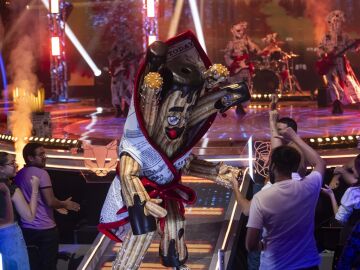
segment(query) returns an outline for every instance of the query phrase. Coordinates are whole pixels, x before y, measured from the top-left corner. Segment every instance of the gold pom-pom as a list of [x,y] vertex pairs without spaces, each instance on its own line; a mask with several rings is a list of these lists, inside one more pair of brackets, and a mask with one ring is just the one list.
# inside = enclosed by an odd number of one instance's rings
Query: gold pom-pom
[[214,73],[221,77],[227,77],[229,75],[229,71],[224,65],[220,64],[213,64],[210,68],[209,70],[214,74]]
[[152,90],[157,90],[161,88],[163,84],[163,79],[159,73],[157,72],[149,72],[144,78],[144,87],[148,88]]

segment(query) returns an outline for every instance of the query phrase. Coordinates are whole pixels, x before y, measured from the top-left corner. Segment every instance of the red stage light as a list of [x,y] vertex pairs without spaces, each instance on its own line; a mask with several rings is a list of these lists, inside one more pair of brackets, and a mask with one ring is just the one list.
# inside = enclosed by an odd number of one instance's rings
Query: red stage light
[[155,0],[147,0],[146,4],[147,8],[147,17],[151,18],[155,17]]
[[52,56],[59,56],[60,54],[60,42],[59,37],[51,37],[51,44],[52,52]]
[[59,13],[59,0],[51,0],[50,3],[50,12],[54,14]]

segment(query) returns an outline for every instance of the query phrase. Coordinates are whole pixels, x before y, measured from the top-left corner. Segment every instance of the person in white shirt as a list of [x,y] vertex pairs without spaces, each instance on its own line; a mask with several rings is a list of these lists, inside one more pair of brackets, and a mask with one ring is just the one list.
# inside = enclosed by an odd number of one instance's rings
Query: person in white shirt
[[[271,156],[269,170],[270,181],[274,184],[267,189],[261,191],[256,194],[251,202],[246,239],[246,247],[248,251],[261,250],[261,258],[260,269],[272,270],[279,269],[295,270],[304,269],[318,269],[320,259],[316,247],[314,236],[314,220],[315,208],[322,184],[323,177],[325,169],[325,164],[318,154],[297,135],[294,130],[289,127],[279,131],[280,135],[284,139],[291,141],[298,147],[303,154],[305,159],[314,166],[314,170],[307,176],[300,181],[292,181],[291,176],[292,172],[296,171],[301,160],[301,156],[297,150],[293,147],[283,145],[273,149]],[[261,241],[261,231],[265,232]]]

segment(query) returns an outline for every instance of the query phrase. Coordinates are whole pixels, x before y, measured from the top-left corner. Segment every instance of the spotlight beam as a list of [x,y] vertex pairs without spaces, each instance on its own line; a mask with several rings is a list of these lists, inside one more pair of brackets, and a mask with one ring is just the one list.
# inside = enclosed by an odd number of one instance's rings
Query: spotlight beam
[[[86,62],[92,70],[95,76],[99,76],[101,75],[101,71],[96,65],[84,48],[79,41],[67,23],[65,23],[65,32],[67,36],[81,55]],[[49,10],[49,4],[48,0],[41,0],[45,7]]]
[[168,39],[176,35],[182,11],[184,2],[184,0],[177,0],[176,3],[174,10],[174,12],[171,20],[167,37]]
[[200,19],[199,13],[197,5],[196,0],[189,0],[189,3],[193,19],[196,31],[197,36],[201,45],[205,52],[207,52],[206,48],[205,41],[201,24]]

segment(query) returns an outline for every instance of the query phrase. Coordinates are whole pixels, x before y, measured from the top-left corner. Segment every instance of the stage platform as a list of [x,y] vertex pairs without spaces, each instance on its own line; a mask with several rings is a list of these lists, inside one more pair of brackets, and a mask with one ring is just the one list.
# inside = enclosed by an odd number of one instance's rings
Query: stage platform
[[[82,142],[86,142],[95,147],[101,147],[121,138],[126,118],[115,118],[112,106],[102,107],[97,106],[94,99],[85,99],[78,102],[51,104],[45,105],[45,111],[50,113],[52,125],[52,138],[58,139],[59,143],[48,147],[48,167],[54,169],[90,171],[88,167],[84,165],[86,158],[94,159],[95,157],[84,157],[84,148]],[[299,101],[286,99],[279,102],[278,107],[281,117],[292,117],[297,121],[299,135],[313,145],[327,161],[329,166],[343,164],[353,157],[358,153],[356,146],[356,136],[360,136],[360,108],[345,108],[344,114],[335,116],[331,114],[331,108],[318,108],[316,101],[310,100],[309,96],[302,96]],[[203,158],[214,161],[222,160],[236,166],[247,166],[249,158],[247,144],[251,138],[252,143],[269,141],[270,137],[268,101],[261,101],[256,97],[246,109],[247,113],[239,116],[235,113],[235,109],[231,109],[223,115],[218,115],[210,129],[193,149],[193,153],[199,155]],[[13,109],[11,104],[5,107],[5,103],[0,103],[0,150],[14,152],[13,141],[6,138],[3,134],[12,135],[7,127],[7,113]],[[60,142],[71,141],[77,141],[73,148],[69,147],[65,149]],[[113,174],[102,179],[93,181],[107,182],[112,178]],[[39,141],[45,139],[33,138]],[[318,140],[323,141],[319,146]],[[343,142],[351,143],[339,145]],[[325,139],[330,141],[325,144]]]
[[[88,99],[73,103],[45,104],[45,111],[50,112],[52,124],[52,138],[68,141],[73,139],[78,142],[74,148],[52,147],[47,148],[47,168],[50,172],[52,178],[57,182],[55,189],[66,191],[78,201],[83,202],[81,207],[92,214],[84,214],[88,220],[88,227],[94,228],[92,232],[95,239],[97,221],[107,189],[115,174],[115,168],[111,169],[106,176],[96,175],[86,164],[87,160],[96,160],[97,156],[85,157],[83,143],[85,141],[96,147],[103,147],[113,141],[121,138],[126,118],[114,118],[114,113],[112,107],[98,107],[93,99]],[[231,191],[216,185],[208,180],[184,176],[182,180],[184,184],[194,189],[198,195],[197,204],[186,207],[189,255],[189,266],[193,269],[216,269],[218,249],[225,248],[226,262],[230,260],[233,243],[229,243],[231,236],[235,237],[240,220],[240,213],[236,210],[236,205]],[[255,156],[249,156],[248,145],[250,137],[252,142],[260,141],[265,143],[270,138],[268,106],[268,101],[254,100],[246,110],[246,115],[238,116],[233,108],[224,115],[219,115],[210,129],[192,151],[202,158],[212,161],[223,161],[234,166],[248,167],[250,160],[254,160]],[[279,103],[280,117],[293,117],[298,123],[298,132],[301,137],[317,142],[318,138],[327,138],[332,141],[335,136],[340,143],[343,137],[345,142],[351,137],[355,142],[360,133],[360,109],[354,108],[346,108],[343,115],[336,116],[332,115],[329,108],[318,108],[316,102],[308,99],[299,100],[284,100]],[[100,233],[93,242],[87,254],[79,252],[86,257],[79,269],[110,269],[119,245],[108,241]],[[329,167],[344,164],[357,155],[359,151],[353,142],[352,147],[336,146],[318,148],[319,153],[324,157]],[[140,269],[167,269],[160,265],[157,254],[159,242],[158,237],[152,244]],[[3,106],[0,111],[1,115],[0,133],[10,135],[6,122],[7,109]],[[14,149],[12,141],[4,139],[0,136],[0,149],[13,153]],[[78,191],[79,195],[73,195],[71,189],[75,185],[81,186]],[[89,215],[96,216],[90,221]],[[247,187],[243,187],[243,191],[247,193]]]
[[[121,139],[122,133],[126,118],[115,118],[111,107],[97,107],[92,99],[71,103],[67,103],[51,104],[45,105],[45,111],[50,112],[53,127],[52,136],[53,138],[85,140],[97,145],[105,145],[115,139]],[[279,111],[281,117],[292,117],[297,121],[299,134],[302,138],[353,135],[360,135],[360,108],[345,108],[344,114],[335,116],[331,114],[330,108],[318,108],[315,101],[307,100],[302,101],[283,101],[279,103]],[[240,116],[236,114],[234,109],[230,109],[225,115],[218,115],[212,126],[200,142],[207,141],[208,144],[215,145],[222,142],[245,142],[252,136],[254,140],[266,140],[270,138],[268,116],[268,103],[254,100],[248,108],[246,108],[247,114]],[[13,107],[7,108],[1,107],[0,110],[1,119],[0,130],[1,134],[11,134],[7,129],[6,120],[7,111],[11,111]]]

